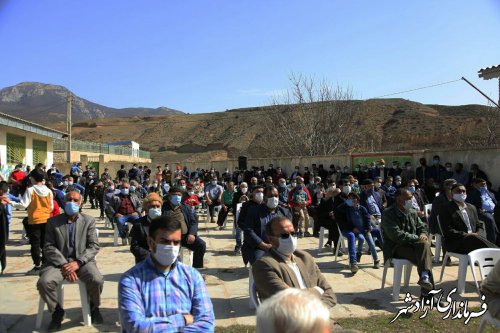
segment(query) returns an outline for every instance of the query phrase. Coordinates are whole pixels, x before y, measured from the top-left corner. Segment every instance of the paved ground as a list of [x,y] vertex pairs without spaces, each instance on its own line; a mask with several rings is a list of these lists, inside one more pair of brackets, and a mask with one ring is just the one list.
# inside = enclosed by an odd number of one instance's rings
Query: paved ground
[[[383,314],[394,314],[404,305],[402,293],[400,302],[393,302],[390,293],[392,289],[392,268],[388,273],[387,283],[384,289],[380,289],[383,269],[373,270],[371,256],[362,255],[360,272],[353,276],[349,270],[346,256],[340,257],[340,261],[334,262],[334,256],[329,252],[318,253],[318,238],[304,238],[299,240],[299,248],[309,251],[317,260],[319,267],[333,287],[337,295],[339,303],[334,309],[335,318],[362,317]],[[215,228],[215,224],[200,223],[200,235],[206,240],[208,250],[205,259],[207,270],[203,272],[207,277],[206,281],[214,307],[217,326],[227,326],[235,324],[255,325],[254,310],[249,309],[248,284],[248,270],[243,265],[241,257],[233,255],[234,241],[231,236],[232,218],[229,217],[228,229],[220,231]],[[7,248],[8,264],[5,275],[0,277],[0,332],[32,332],[34,327],[39,298],[36,288],[37,277],[25,276],[26,272],[32,268],[28,245],[21,245],[21,219],[26,212],[15,211],[12,223],[11,240]],[[98,220],[99,236],[101,248],[98,258],[98,266],[105,278],[101,309],[106,323],[96,328],[82,326],[79,295],[77,286],[66,286],[64,305],[67,315],[62,328],[63,332],[119,332],[117,310],[117,282],[121,274],[135,263],[128,246],[113,247],[113,230],[104,228],[104,221]],[[458,266],[446,267],[444,282],[436,287],[449,291],[457,284],[454,280],[457,274]],[[466,293],[461,295],[473,305],[478,305],[474,285],[469,271]],[[409,288],[401,291],[408,291],[414,295],[419,293],[416,269],[413,269]],[[46,329],[51,317],[45,309],[42,331]],[[84,212],[97,217],[98,211],[85,206]],[[434,267],[434,274],[438,279],[440,271],[440,264]]]

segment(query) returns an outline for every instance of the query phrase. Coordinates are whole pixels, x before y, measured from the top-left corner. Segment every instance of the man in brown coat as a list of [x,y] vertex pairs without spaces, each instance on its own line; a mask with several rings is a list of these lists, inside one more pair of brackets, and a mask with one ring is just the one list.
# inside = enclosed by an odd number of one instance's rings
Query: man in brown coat
[[297,240],[292,222],[286,217],[280,216],[272,219],[266,226],[266,232],[269,240],[272,246],[271,250],[253,264],[252,270],[255,286],[260,299],[263,300],[284,289],[289,288],[295,288],[306,289],[312,293],[320,297],[323,303],[330,309],[337,303],[336,297],[331,287],[324,277],[321,273],[313,258],[307,252],[296,249],[297,244]]

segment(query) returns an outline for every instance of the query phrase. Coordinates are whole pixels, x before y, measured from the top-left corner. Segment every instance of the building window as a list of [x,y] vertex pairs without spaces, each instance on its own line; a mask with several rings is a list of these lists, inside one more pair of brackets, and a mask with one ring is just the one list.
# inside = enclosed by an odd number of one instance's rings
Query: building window
[[35,165],[39,163],[45,164],[46,163],[47,155],[47,141],[33,140],[33,165]]
[[25,163],[26,147],[26,142],[25,137],[7,133],[7,164],[14,165],[20,163]]

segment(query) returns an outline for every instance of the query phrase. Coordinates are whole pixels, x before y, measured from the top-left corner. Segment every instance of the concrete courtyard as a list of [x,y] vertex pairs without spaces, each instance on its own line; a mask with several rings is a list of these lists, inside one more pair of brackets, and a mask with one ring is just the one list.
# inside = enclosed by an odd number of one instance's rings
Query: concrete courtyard
[[[416,297],[419,293],[417,270],[413,268],[409,289],[402,288],[399,302],[392,302],[391,296],[393,276],[393,270],[389,269],[385,288],[380,290],[383,268],[373,270],[371,256],[363,254],[359,272],[353,276],[350,272],[346,254],[335,263],[332,251],[318,252],[318,238],[299,238],[299,248],[306,250],[316,258],[319,267],[336,292],[339,304],[334,308],[335,317],[339,319],[350,317],[361,317],[396,314],[401,307],[409,305],[403,302],[405,292],[409,292]],[[204,216],[200,216],[199,234],[207,243],[207,253],[205,257],[206,270],[201,273],[206,274],[206,281],[215,312],[216,326],[228,326],[237,324],[248,325],[255,325],[255,310],[249,309],[248,282],[248,268],[244,267],[241,257],[233,254],[235,242],[232,236],[232,215],[229,216],[226,230],[217,230],[216,224],[204,223]],[[39,298],[36,288],[37,277],[24,275],[33,267],[28,246],[21,244],[21,220],[25,215],[25,211],[15,211],[11,227],[11,238],[7,248],[8,264],[4,275],[0,277],[0,332],[30,332],[34,330]],[[65,285],[64,307],[66,311],[66,317],[61,332],[119,332],[117,309],[117,283],[121,274],[134,265],[134,259],[128,246],[113,246],[113,230],[104,227],[104,221],[97,219],[101,249],[97,259],[97,264],[105,279],[101,309],[105,323],[96,327],[83,327],[78,286]],[[456,260],[453,266],[446,267],[443,283],[437,284],[436,288],[442,288],[447,292],[456,286],[456,279],[458,268]],[[469,301],[470,306],[479,306],[478,298],[469,270],[465,294],[461,296]],[[41,332],[45,332],[50,319],[49,312],[45,310]],[[90,209],[86,204],[83,212],[97,218],[99,211]],[[441,269],[441,264],[435,264],[434,275],[437,282]],[[382,260],[382,252],[378,255]]]

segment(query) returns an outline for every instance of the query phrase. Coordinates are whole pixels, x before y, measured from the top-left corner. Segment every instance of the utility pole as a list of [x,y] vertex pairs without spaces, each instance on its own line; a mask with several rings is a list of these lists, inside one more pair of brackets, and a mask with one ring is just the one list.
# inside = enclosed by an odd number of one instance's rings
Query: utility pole
[[72,129],[72,101],[73,97],[71,92],[67,92],[67,124],[68,142],[67,157],[68,163],[71,163],[72,140],[71,127]]

